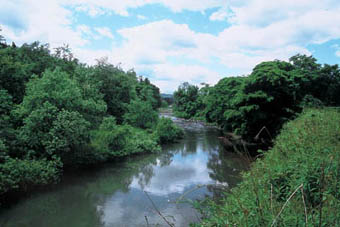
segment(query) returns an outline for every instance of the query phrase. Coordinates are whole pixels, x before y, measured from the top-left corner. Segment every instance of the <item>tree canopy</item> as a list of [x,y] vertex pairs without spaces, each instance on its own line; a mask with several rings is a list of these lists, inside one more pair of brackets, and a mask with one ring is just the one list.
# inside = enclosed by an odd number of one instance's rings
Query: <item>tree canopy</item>
[[222,79],[213,87],[206,86],[199,89],[198,87],[187,83],[181,84],[174,94],[174,109],[177,116],[188,118],[193,118],[200,117],[209,122],[215,123],[219,126],[226,132],[232,132],[251,139],[265,126],[273,136],[277,134],[279,130],[285,122],[295,117],[302,109],[304,105],[314,105],[339,106],[340,104],[338,97],[340,94],[340,71],[338,65],[320,65],[314,57],[299,54],[290,58],[288,62],[278,60],[260,63],[255,67],[250,75],[239,77],[227,77]]
[[18,47],[15,44],[8,46],[1,35],[0,44],[0,204],[2,196],[8,192],[19,191],[57,182],[64,168],[70,169],[82,166],[94,165],[120,157],[136,153],[160,151],[160,138],[169,135],[167,141],[171,142],[179,137],[178,128],[173,127],[173,123],[168,123],[168,132],[159,131],[157,110],[161,104],[159,89],[146,78],[138,79],[136,74],[133,70],[125,71],[120,68],[109,63],[105,58],[99,59],[96,65],[90,66],[80,63],[74,56],[69,46],[65,45],[50,52],[49,45],[36,42]]

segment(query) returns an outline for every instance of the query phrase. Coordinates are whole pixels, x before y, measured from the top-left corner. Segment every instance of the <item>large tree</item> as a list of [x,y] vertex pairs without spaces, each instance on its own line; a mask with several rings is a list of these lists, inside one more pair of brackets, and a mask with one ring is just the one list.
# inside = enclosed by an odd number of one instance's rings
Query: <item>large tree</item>
[[23,101],[15,112],[18,118],[23,119],[23,125],[20,129],[19,137],[23,143],[28,148],[32,149],[32,155],[40,157],[49,157],[56,155],[63,157],[69,152],[76,152],[81,150],[82,146],[89,142],[89,131],[91,127],[91,118],[88,118],[88,112],[92,115],[102,115],[106,108],[102,100],[94,100],[83,96],[82,91],[75,80],[72,80],[67,73],[63,72],[59,69],[52,71],[46,71],[41,78],[35,77],[27,84],[27,91]]
[[198,103],[197,101],[199,96],[199,89],[197,86],[189,84],[190,83],[184,82],[186,83],[182,83],[174,93],[174,110],[180,117],[189,118],[194,117],[197,112],[203,108],[201,107],[202,103]]
[[136,98],[136,92],[135,88],[137,82],[136,75],[132,73],[126,73],[118,67],[109,64],[105,59],[98,62],[94,69],[94,76],[96,79],[99,87],[99,91],[104,95],[104,100],[107,105],[107,114],[114,116],[119,124],[123,122],[123,116],[127,111],[127,107],[130,102]]

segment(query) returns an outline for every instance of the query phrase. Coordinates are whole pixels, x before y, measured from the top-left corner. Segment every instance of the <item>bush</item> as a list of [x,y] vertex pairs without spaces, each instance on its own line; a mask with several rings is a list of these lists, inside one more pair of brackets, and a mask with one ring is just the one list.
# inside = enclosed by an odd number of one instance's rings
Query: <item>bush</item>
[[158,113],[153,109],[151,104],[149,102],[145,102],[140,100],[135,100],[130,103],[128,107],[128,111],[124,116],[124,122],[138,128],[147,129],[151,128],[156,124],[158,117]]
[[169,106],[168,102],[164,100],[162,100],[161,104],[161,108],[168,108]]
[[111,158],[126,156],[131,154],[147,152],[155,152],[160,150],[156,140],[153,136],[142,130],[128,125],[116,125],[115,119],[112,117],[104,118],[104,119],[98,130],[93,133],[92,143],[92,147],[94,148],[96,153],[104,157],[104,159],[113,159]]
[[323,102],[320,100],[316,98],[311,95],[306,95],[302,100],[300,104],[300,106],[307,108],[319,108],[324,106]]
[[61,162],[58,160],[49,161],[44,159],[40,160],[27,160],[29,159],[22,160],[9,158],[7,157],[5,162],[0,165],[0,195],[10,191],[16,190],[25,191],[30,188],[37,186],[41,186],[50,184],[58,182],[60,175]]
[[340,169],[340,112],[330,109],[323,110],[307,110],[295,120],[286,124],[277,138],[274,147],[264,155],[264,158],[256,161],[250,172],[244,173],[243,182],[226,195],[221,206],[210,201],[206,207],[200,207],[205,217],[201,225],[208,226],[268,226],[276,223],[276,226],[303,226],[307,224],[306,219],[310,226],[339,226],[340,214],[340,177],[339,173]]
[[157,137],[159,142],[162,144],[170,143],[182,138],[184,134],[183,130],[174,124],[171,119],[167,118],[161,118],[158,123],[156,127],[155,133]]

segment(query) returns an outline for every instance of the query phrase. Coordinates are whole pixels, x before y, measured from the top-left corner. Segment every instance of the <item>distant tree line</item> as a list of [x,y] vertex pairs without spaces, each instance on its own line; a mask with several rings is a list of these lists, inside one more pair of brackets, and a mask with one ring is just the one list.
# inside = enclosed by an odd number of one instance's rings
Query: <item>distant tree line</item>
[[164,102],[166,102],[167,107],[168,105],[172,105],[174,101],[174,98],[172,94],[161,94],[161,97]]

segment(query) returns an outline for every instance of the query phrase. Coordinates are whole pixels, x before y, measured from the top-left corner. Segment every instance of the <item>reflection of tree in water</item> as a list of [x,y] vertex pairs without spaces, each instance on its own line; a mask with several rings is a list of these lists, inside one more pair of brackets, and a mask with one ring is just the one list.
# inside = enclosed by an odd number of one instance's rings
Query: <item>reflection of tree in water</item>
[[[171,152],[173,154],[181,154],[181,156],[185,157],[189,155],[195,154],[198,150],[203,148],[204,151],[213,150],[216,145],[216,140],[211,140],[211,135],[209,139],[209,135],[208,133],[192,131],[186,131],[185,138],[179,142],[175,144],[167,145],[169,146],[164,146],[164,150]],[[215,146],[210,146],[213,144]]]
[[193,132],[192,134],[186,136],[186,140],[184,142],[184,148],[185,148],[182,152],[182,154],[184,157],[188,155],[193,154],[197,152],[198,141],[198,137],[197,133]]
[[158,164],[162,167],[170,165],[172,161],[173,154],[169,152],[165,152],[160,155],[158,154],[155,155],[156,159],[154,159],[154,161],[139,168],[138,171],[131,179],[132,181],[133,177],[139,178],[138,179],[138,184],[140,185],[141,189],[143,189],[148,185],[149,185],[151,180],[154,175],[154,166]]
[[[46,193],[39,192],[36,197],[32,196],[32,198],[19,204],[8,213],[8,218],[6,218],[6,214],[2,215],[0,225],[5,227],[7,222],[12,226],[49,226],[53,227],[66,226],[86,226],[90,227],[103,226],[103,208],[106,202],[117,192],[128,192],[135,176],[141,186],[148,184],[153,176],[153,166],[157,164],[164,165],[170,164],[172,155],[165,153],[160,154],[141,155],[133,157],[130,157],[123,161],[113,164],[109,164],[102,168],[90,171],[85,171],[75,172],[72,174],[66,175],[62,183]],[[15,216],[12,214],[21,214]]]
[[143,191],[145,187],[145,186],[149,185],[150,182],[152,177],[154,176],[153,165],[150,165],[143,167],[137,177],[138,179],[138,183],[140,186]]
[[212,128],[207,130],[206,129],[202,142],[202,146],[203,150],[210,153],[215,152],[220,149],[220,144],[218,139],[219,133],[217,130],[217,129]]
[[[155,164],[161,167],[170,165],[175,154],[180,154],[184,157],[196,153],[198,149],[208,153],[209,157],[207,168],[210,169],[210,177],[217,182],[227,182],[230,186],[234,186],[240,179],[238,175],[245,165],[241,159],[235,154],[230,154],[222,151],[219,144],[217,130],[207,128],[203,128],[198,131],[186,131],[186,137],[178,143],[164,146],[162,153],[156,154],[141,155],[129,157],[114,164],[108,164],[101,169],[91,170],[87,172],[83,171],[66,176],[62,184],[58,186],[53,190],[47,193],[43,193],[30,201],[19,206],[13,213],[20,214],[15,222],[11,219],[11,226],[18,226],[22,225],[33,226],[99,226],[103,226],[102,220],[104,215],[103,210],[106,203],[112,199],[117,192],[126,193],[130,191],[131,184],[134,180],[143,189],[149,185],[154,175]],[[226,189],[214,185],[209,185],[208,190],[217,196]]]
[[247,169],[249,163],[239,155],[234,153],[230,153],[223,150],[217,150],[217,151],[210,153],[210,157],[207,164],[207,168],[211,170],[209,174],[210,178],[216,181],[217,183],[216,185],[212,185],[208,186],[208,190],[213,193],[214,197],[220,197],[221,193],[226,192],[226,185],[228,189],[229,189],[235,186],[240,182],[241,178],[241,172]]
[[93,198],[87,197],[84,188],[79,185],[77,186],[71,186],[66,189],[61,191],[57,190],[44,193],[39,192],[39,195],[33,195],[30,199],[21,201],[14,209],[10,210],[11,214],[9,214],[9,220],[6,220],[6,214],[4,214],[3,222],[0,222],[0,226],[6,227],[7,226],[33,226],[37,227],[42,226],[56,227],[63,226],[79,226],[98,227],[104,224],[101,220],[101,216],[98,212],[97,206],[94,205]]
[[169,152],[164,152],[159,158],[158,156],[159,163],[161,167],[167,166],[171,164],[172,160],[172,156],[173,158],[174,154]]
[[169,145],[162,147],[166,150],[174,154],[180,153],[184,157],[188,156],[188,155],[196,153],[198,149],[202,149],[204,151],[212,151],[217,149],[218,143],[218,131],[214,128],[207,127],[202,125],[201,123],[189,122],[183,120],[177,119],[176,124],[185,129],[185,137],[178,143]]
[[165,153],[171,153],[172,155],[180,153],[184,151],[185,147],[185,139],[181,140],[181,141],[177,143],[169,144],[162,146],[162,152]]

